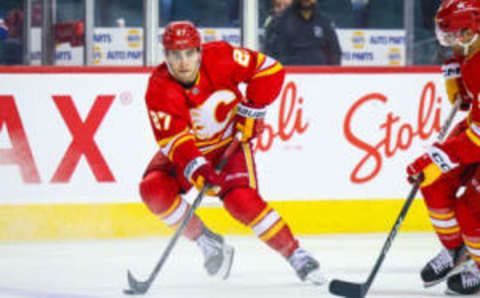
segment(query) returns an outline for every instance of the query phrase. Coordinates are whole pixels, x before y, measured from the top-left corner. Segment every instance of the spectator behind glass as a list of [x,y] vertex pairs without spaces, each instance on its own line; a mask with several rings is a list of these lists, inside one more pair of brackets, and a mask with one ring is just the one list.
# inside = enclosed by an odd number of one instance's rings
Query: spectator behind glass
[[13,9],[8,11],[5,18],[3,28],[7,30],[7,35],[3,42],[2,64],[9,65],[15,65],[22,64],[23,48],[23,20],[24,16],[22,11],[18,9]]
[[335,30],[334,26],[330,20],[318,9],[316,0],[295,0],[293,4],[272,20],[266,31],[266,41],[265,45],[267,54],[278,59],[281,63],[289,65],[340,65],[341,57],[341,50]]
[[268,27],[274,17],[278,15],[289,6],[291,5],[293,0],[272,0],[272,6],[270,15],[267,17],[264,23],[264,27]]

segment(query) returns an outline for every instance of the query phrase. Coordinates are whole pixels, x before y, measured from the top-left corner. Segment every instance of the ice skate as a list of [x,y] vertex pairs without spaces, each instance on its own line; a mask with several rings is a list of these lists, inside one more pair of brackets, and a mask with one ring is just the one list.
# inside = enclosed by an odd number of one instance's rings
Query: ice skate
[[434,258],[429,261],[421,271],[421,277],[424,283],[424,287],[430,287],[438,284],[443,281],[451,275],[457,273],[461,268],[462,263],[467,260],[466,248],[462,245],[460,248],[453,250],[444,249]]
[[234,249],[231,245],[226,244],[222,236],[214,233],[206,228],[205,228],[203,232],[199,237],[196,242],[202,251],[205,260],[204,262],[204,266],[208,274],[212,276],[219,276],[224,279],[227,279],[229,275],[233,261],[234,253]]
[[321,285],[325,283],[326,279],[323,275],[320,270],[320,266],[317,260],[309,253],[301,248],[297,248],[293,253],[288,259],[289,262],[296,272],[299,278],[303,281],[307,280],[317,285]]
[[456,274],[450,276],[447,280],[447,287],[446,294],[453,295],[476,295],[480,294],[480,270],[475,262],[471,261],[472,262],[468,262],[468,265],[464,266],[463,270]]

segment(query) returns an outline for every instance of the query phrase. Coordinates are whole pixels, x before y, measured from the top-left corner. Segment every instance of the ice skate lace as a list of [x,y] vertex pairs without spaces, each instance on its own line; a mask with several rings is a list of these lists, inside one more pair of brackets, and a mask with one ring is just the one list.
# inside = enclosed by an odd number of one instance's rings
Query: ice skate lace
[[445,249],[440,252],[438,256],[433,259],[430,264],[432,268],[437,274],[441,272],[446,268],[453,267],[453,259],[448,250]]
[[474,265],[470,266],[464,270],[461,274],[462,283],[465,288],[469,288],[474,287],[480,285],[480,270],[476,264],[472,264]]
[[305,265],[311,257],[311,255],[306,251],[302,249],[297,249],[289,259],[290,264],[294,267],[297,271]]

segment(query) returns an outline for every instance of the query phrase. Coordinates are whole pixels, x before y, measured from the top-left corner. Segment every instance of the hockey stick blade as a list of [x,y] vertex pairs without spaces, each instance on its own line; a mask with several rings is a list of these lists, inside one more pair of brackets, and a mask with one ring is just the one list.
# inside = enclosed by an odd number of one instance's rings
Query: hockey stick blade
[[329,291],[334,294],[338,296],[341,296],[351,298],[363,298],[365,294],[365,284],[363,283],[354,283],[335,279],[330,282],[329,287]]
[[124,293],[130,295],[141,295],[146,293],[150,286],[150,282],[148,281],[139,281],[135,279],[132,273],[128,269],[127,274],[128,282],[130,289],[126,289],[125,288]]

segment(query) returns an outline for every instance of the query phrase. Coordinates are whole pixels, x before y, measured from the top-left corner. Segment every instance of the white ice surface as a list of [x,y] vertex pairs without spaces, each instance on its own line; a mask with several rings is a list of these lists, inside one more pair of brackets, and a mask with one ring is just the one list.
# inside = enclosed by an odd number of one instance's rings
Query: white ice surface
[[[170,238],[150,238],[122,240],[5,243],[0,244],[0,297],[41,297],[58,298],[103,297],[129,297],[122,294],[122,289],[127,287],[126,270],[130,268],[137,278],[147,278]],[[207,276],[202,266],[202,257],[196,245],[183,239],[179,241],[146,297],[193,298],[286,298],[335,297],[328,293],[328,285],[318,286],[300,282],[286,261],[253,236],[232,237],[227,235],[227,240],[236,247],[235,259],[230,278],[225,281]],[[442,297],[445,283],[429,289],[423,288],[419,278],[419,271],[426,261],[439,251],[440,246],[432,233],[400,233],[395,240],[375,280],[368,297]],[[301,245],[315,255],[320,262],[323,270],[329,279],[336,278],[359,282],[365,281],[382,247],[386,234],[326,235],[311,237],[300,237]]]

